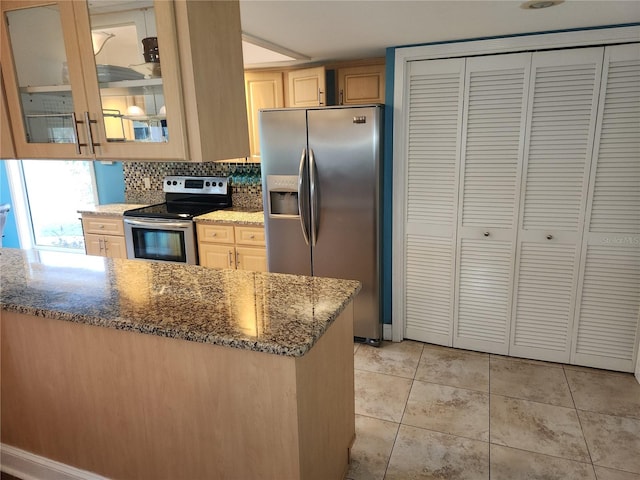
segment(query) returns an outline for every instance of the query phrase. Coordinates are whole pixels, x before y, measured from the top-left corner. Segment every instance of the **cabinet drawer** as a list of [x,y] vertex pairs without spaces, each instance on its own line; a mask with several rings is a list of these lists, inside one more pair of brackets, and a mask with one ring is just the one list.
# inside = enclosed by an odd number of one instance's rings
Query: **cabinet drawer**
[[115,235],[124,236],[124,229],[122,217],[115,218],[100,216],[83,216],[82,219],[83,228],[85,233]]
[[265,246],[265,239],[264,228],[260,227],[243,227],[235,226],[236,244],[241,245],[246,245]]
[[227,225],[203,224],[197,224],[197,237],[199,242],[216,243],[229,243],[233,244],[235,242],[234,231],[234,227]]

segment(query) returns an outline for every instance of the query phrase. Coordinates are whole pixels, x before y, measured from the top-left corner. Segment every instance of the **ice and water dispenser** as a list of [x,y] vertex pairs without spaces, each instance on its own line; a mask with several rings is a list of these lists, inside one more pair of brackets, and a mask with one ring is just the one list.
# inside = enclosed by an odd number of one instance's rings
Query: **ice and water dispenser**
[[298,175],[267,175],[268,208],[269,216],[299,216],[298,201]]

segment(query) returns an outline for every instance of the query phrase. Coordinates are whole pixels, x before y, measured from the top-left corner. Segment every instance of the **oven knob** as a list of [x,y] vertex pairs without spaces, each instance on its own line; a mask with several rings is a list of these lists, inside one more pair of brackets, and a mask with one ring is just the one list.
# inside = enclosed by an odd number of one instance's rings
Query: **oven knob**
[[171,181],[167,181],[167,185],[171,185]]
[[172,183],[174,186],[177,185],[177,181],[174,180]]
[[221,183],[220,181],[218,184],[219,187],[222,187],[223,185],[222,181]]
[[208,181],[205,183],[206,187],[210,187],[211,183]]

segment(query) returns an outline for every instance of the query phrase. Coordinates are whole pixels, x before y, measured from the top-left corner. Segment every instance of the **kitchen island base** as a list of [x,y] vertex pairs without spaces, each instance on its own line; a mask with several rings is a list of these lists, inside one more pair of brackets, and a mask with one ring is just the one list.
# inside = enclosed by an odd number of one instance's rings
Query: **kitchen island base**
[[115,479],[123,478],[148,479],[343,479],[348,467],[349,451],[355,436],[353,357],[353,309],[350,303],[305,356],[284,356],[38,317],[4,310],[0,311],[1,338],[1,442],[46,458]]

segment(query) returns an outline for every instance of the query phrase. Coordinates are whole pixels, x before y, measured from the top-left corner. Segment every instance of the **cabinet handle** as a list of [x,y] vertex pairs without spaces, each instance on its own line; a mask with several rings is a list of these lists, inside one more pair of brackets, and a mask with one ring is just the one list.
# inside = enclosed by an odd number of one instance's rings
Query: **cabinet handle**
[[553,239],[553,235],[550,235],[550,234],[546,236],[546,239],[549,240]]
[[484,232],[483,235],[484,237],[488,237],[490,236],[490,232],[486,231],[488,232]]
[[228,252],[229,268],[232,268],[233,266],[233,253],[230,249]]
[[321,98],[323,94],[323,93],[319,88],[318,91],[318,102],[319,106],[325,105],[324,104]]
[[92,122],[97,124],[97,120],[91,120],[89,116],[89,112],[87,110],[84,114],[86,131],[87,131],[87,139],[90,153],[95,155],[95,146],[101,144],[94,143],[92,135],[91,126]]
[[104,240],[100,238],[99,241],[99,251],[102,252],[104,248],[105,250],[104,244]]
[[238,251],[237,253],[237,250],[235,255],[236,257],[236,268],[239,268],[240,264]]
[[343,105],[344,93],[342,88],[339,93],[339,105]]
[[81,146],[84,146],[84,144],[80,144],[78,128],[78,124],[83,122],[77,120],[77,118],[75,112],[71,113],[74,130],[76,154],[80,155],[82,154],[81,150]]

